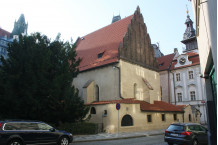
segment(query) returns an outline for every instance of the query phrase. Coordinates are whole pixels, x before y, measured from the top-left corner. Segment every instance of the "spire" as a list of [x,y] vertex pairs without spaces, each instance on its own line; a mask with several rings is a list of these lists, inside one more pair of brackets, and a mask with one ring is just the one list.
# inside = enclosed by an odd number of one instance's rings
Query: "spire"
[[184,34],[183,35],[183,40],[181,42],[186,45],[186,47],[184,51],[183,52],[193,51],[194,50],[198,48],[197,43],[196,37],[195,30],[193,27],[193,21],[190,19],[189,12],[187,5],[186,4],[187,9],[186,11],[187,15],[186,22],[185,20],[186,29]]
[[13,37],[14,35],[18,35],[22,34],[27,35],[27,32],[28,24],[26,24],[24,14],[21,14],[17,22],[15,19],[14,26],[12,33],[11,32],[10,37]]
[[195,29],[193,27],[193,21],[190,19],[189,12],[187,5],[186,4],[187,10],[186,9],[187,17],[187,18],[185,22],[186,28],[185,32],[183,36],[183,40],[189,39],[190,38],[196,36],[195,31]]

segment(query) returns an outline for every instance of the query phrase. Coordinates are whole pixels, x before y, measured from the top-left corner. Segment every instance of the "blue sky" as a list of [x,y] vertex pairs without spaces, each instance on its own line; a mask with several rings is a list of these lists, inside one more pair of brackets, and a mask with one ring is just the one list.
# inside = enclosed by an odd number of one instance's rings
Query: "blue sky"
[[186,9],[186,5],[188,6],[190,18],[194,21],[191,2],[187,0],[18,0],[6,0],[1,2],[0,17],[0,27],[10,32],[13,30],[14,21],[18,19],[21,13],[23,13],[28,24],[28,34],[35,32],[40,32],[53,39],[60,31],[61,35],[61,39],[68,40],[72,37],[75,42],[78,36],[81,37],[99,29],[110,24],[112,20],[113,15],[119,15],[123,18],[133,14],[137,7],[139,6],[145,22],[149,34],[151,38],[151,43],[160,43],[160,49],[165,55],[173,52],[174,48],[178,48],[179,52],[182,53],[182,48],[184,45],[180,42],[183,38],[183,34],[185,31],[186,26],[184,25],[187,16]]

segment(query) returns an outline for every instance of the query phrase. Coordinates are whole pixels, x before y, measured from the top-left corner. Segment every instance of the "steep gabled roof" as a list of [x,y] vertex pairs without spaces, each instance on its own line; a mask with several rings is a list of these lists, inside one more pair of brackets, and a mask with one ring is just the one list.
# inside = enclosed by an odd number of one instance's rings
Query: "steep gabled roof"
[[145,101],[135,100],[137,99],[132,98],[130,99],[113,100],[108,101],[104,101],[94,102],[86,105],[97,105],[114,104],[118,103],[129,104],[140,104],[140,109],[143,111],[147,111],[164,112],[183,112],[183,110],[172,104],[167,103],[162,101],[154,101],[154,104],[151,104]]
[[167,55],[157,58],[156,58],[158,63],[158,67],[159,71],[161,71],[168,70],[171,63],[172,62],[175,55],[174,53]]
[[113,63],[118,61],[118,49],[120,44],[123,40],[123,37],[127,31],[128,26],[131,22],[133,15],[132,15],[113,23],[96,31],[89,34],[80,38],[77,43],[77,47],[76,49],[78,57],[82,58],[82,60],[79,67],[80,71],[81,71],[101,66],[107,64]]

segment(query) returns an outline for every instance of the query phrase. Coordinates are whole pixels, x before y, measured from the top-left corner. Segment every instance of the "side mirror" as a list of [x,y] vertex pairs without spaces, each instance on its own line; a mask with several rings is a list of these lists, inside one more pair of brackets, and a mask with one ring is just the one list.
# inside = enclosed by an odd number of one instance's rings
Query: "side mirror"
[[56,129],[54,128],[49,129],[50,132],[55,132]]

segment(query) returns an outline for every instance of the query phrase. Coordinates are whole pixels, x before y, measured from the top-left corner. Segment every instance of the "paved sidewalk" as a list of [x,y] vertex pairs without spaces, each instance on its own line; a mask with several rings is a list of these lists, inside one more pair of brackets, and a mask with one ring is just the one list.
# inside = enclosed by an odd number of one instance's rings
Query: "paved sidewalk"
[[73,139],[73,142],[87,142],[99,140],[98,141],[104,140],[108,140],[123,139],[133,138],[142,137],[158,135],[164,134],[164,129],[161,130],[157,130],[147,131],[137,132],[121,133],[117,134],[101,133],[93,135],[75,135]]

